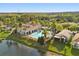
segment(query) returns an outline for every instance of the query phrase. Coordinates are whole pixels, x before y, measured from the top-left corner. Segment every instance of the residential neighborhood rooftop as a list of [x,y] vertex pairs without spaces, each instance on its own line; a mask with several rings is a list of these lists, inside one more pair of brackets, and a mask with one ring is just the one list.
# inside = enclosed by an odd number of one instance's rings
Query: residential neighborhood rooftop
[[39,24],[35,24],[29,23],[27,24],[22,24],[22,26],[18,29],[27,30],[28,31],[37,29],[41,28],[41,25]]
[[79,42],[79,33],[75,34],[75,35],[72,40],[73,41]]
[[69,39],[72,34],[73,33],[69,30],[65,30],[67,29],[63,30],[54,36],[61,38],[61,36],[64,36],[68,38]]

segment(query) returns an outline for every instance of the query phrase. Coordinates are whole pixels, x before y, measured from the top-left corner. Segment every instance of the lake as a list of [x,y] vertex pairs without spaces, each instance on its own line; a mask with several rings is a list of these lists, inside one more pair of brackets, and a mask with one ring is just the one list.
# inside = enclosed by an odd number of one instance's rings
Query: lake
[[37,49],[26,46],[22,44],[16,42],[12,40],[2,40],[4,41],[0,42],[0,56],[62,56],[58,54],[53,52],[47,51],[45,52],[47,53],[40,53],[42,52]]
[[0,56],[40,56],[40,54],[37,49],[32,48],[19,43],[17,43],[13,41],[7,40],[2,40],[4,41],[0,42]]

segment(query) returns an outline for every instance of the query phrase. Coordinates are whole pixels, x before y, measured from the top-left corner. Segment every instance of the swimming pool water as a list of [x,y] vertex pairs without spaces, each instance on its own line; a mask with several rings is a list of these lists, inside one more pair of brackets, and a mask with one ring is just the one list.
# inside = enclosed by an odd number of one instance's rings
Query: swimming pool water
[[44,36],[44,33],[43,35],[41,30],[40,32],[36,32],[31,34],[32,37],[38,39],[40,37]]

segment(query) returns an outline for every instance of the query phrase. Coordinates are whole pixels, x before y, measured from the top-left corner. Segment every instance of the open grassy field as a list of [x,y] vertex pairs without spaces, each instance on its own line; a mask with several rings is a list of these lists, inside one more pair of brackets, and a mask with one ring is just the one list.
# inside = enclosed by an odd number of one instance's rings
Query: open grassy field
[[2,31],[4,32],[0,32],[0,40],[2,40],[8,37],[8,36],[10,32],[5,31],[7,32]]
[[7,37],[10,32],[0,32],[0,38],[4,38]]

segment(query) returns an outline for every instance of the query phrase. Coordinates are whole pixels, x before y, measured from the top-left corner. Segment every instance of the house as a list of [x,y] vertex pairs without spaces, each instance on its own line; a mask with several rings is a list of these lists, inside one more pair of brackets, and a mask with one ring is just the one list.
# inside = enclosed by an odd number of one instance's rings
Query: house
[[69,30],[63,30],[54,36],[54,40],[58,40],[58,41],[62,42],[66,43],[64,42],[68,42],[68,41],[72,35],[72,32]]
[[27,24],[22,24],[22,26],[17,29],[17,33],[21,34],[22,35],[29,35],[35,32],[40,31],[41,27],[41,25],[40,24],[36,24],[31,23]]
[[73,48],[75,48],[79,49],[79,33],[75,34],[75,35],[72,40],[72,44],[71,42]]
[[0,29],[1,27],[0,31],[1,33],[1,30],[11,30],[12,28],[12,26],[10,25],[5,25],[1,20],[0,22]]
[[8,25],[6,25],[4,26],[5,30],[11,30],[12,28],[12,26]]

